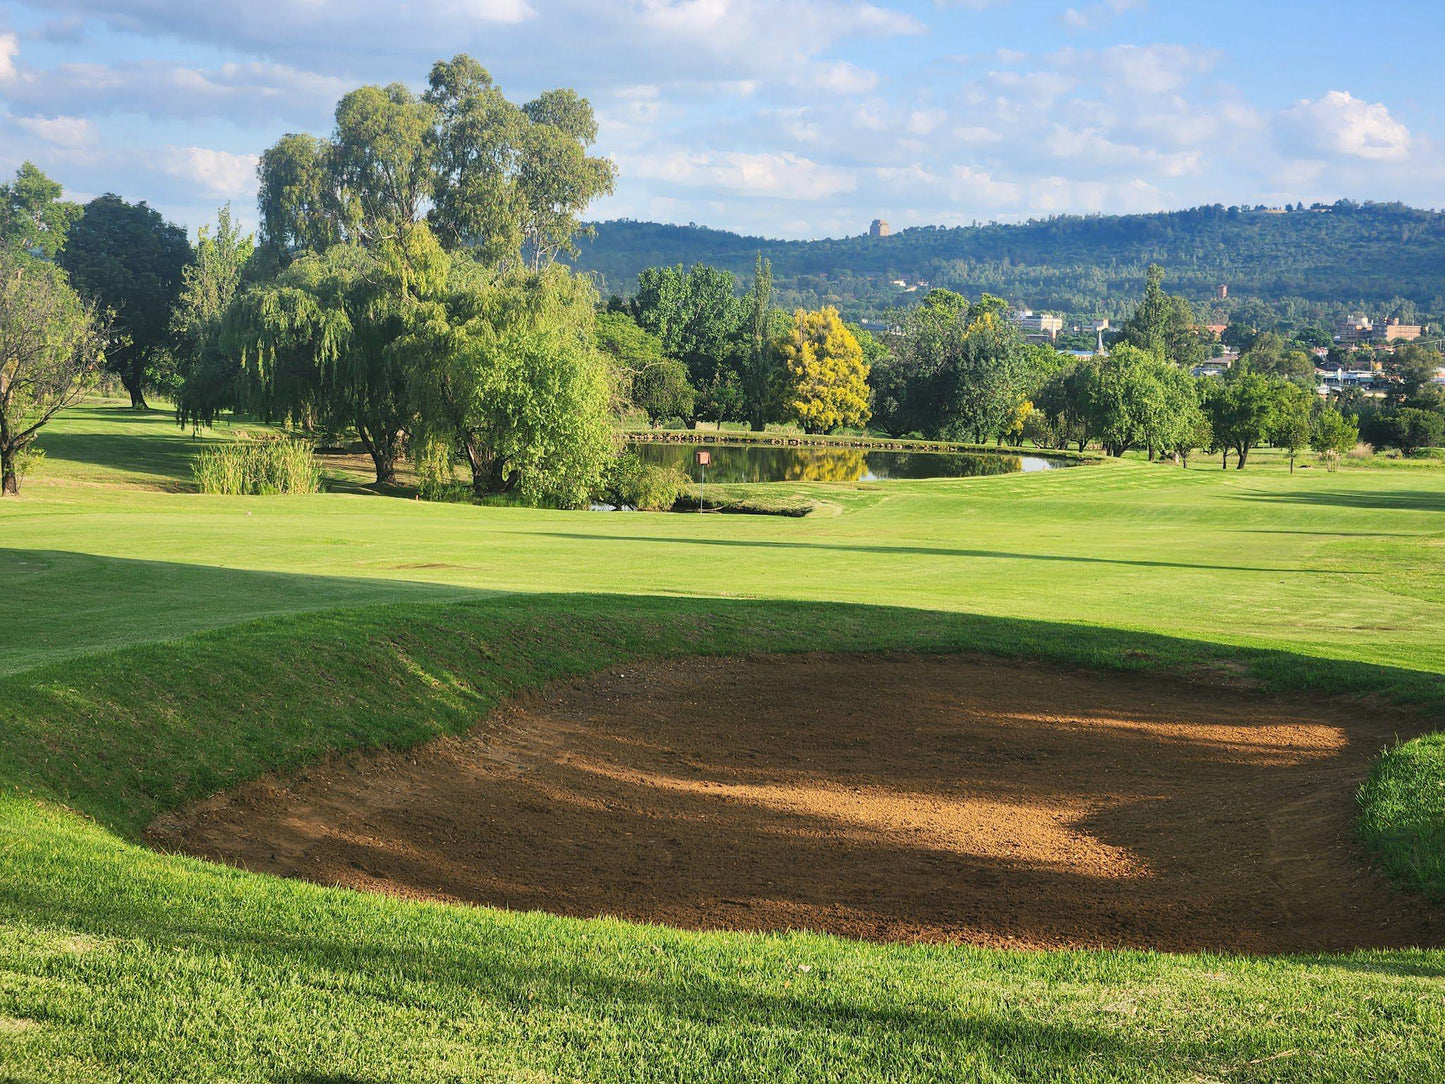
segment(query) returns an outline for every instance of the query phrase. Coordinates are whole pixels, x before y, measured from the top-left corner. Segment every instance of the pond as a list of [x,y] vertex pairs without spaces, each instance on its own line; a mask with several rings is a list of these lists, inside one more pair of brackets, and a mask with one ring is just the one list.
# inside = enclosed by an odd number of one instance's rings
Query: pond
[[711,452],[712,462],[706,473],[706,481],[716,484],[791,481],[847,482],[898,479],[958,478],[997,475],[1053,469],[1066,464],[1034,456],[1023,456],[1007,452],[946,453],[827,447],[725,444],[672,444],[645,442],[628,445],[645,464],[676,467],[695,479],[700,475],[694,456],[699,449]]

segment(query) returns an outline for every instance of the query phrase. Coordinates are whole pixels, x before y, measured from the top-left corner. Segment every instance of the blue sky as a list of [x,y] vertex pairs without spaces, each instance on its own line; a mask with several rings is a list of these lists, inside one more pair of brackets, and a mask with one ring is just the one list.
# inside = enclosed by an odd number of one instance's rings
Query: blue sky
[[618,189],[593,215],[700,223],[774,237],[835,236],[862,232],[874,216],[901,226],[1016,220],[1062,212],[1133,212],[1214,203],[1278,203],[1351,197],[1438,206],[1445,187],[1439,47],[1445,32],[1445,5],[1421,0],[1184,3],[1177,0],[219,0],[0,0],[0,171],[31,158],[81,199],[109,190],[151,203],[192,228],[228,199],[246,222],[254,220],[255,156],[286,131],[326,132],[336,98],[361,82],[421,83],[432,60],[463,50],[474,54],[518,101],[552,86],[573,86],[592,100],[600,118],[599,148],[620,166]]

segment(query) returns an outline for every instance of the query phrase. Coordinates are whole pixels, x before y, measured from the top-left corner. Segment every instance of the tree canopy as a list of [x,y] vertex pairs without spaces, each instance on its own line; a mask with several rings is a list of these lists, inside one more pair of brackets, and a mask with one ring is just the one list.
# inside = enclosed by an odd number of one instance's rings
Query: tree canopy
[[186,231],[170,223],[144,201],[132,204],[110,193],[92,200],[68,231],[58,259],[76,290],[113,314],[117,339],[106,355],[106,368],[119,375],[134,407],[145,408],[145,390],[159,385],[172,386],[176,380],[169,348],[171,313],[181,293],[184,270],[193,257]]
[[572,252],[580,215],[592,200],[611,191],[616,170],[610,161],[587,153],[597,134],[591,104],[570,90],[551,90],[522,105],[510,102],[474,58],[462,54],[433,66],[425,93],[419,97],[402,84],[357,87],[339,101],[330,138],[289,133],[263,154],[259,170],[262,239],[284,251],[321,250],[338,243],[373,245],[424,217],[444,249],[472,251],[485,265],[545,267],[561,253]]
[[16,249],[0,246],[0,497],[17,494],[26,455],[39,431],[61,410],[77,402],[92,385],[109,336],[104,317],[71,288],[59,268]]

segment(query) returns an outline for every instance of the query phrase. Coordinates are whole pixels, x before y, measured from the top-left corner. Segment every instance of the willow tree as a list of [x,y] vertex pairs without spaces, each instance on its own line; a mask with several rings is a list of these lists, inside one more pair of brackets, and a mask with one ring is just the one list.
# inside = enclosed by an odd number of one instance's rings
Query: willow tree
[[416,225],[373,249],[353,244],[339,244],[296,260],[272,281],[250,288],[238,298],[227,320],[226,345],[238,353],[254,405],[263,416],[335,433],[353,429],[372,460],[377,484],[392,484],[412,415],[412,392],[409,360],[397,345],[410,326],[411,312],[420,300],[436,293],[444,282],[446,261],[424,225]]
[[77,402],[91,386],[104,356],[107,330],[104,318],[78,296],[59,269],[17,250],[0,247],[0,497],[18,493],[25,458],[40,430],[61,410]]
[[593,324],[595,295],[588,284],[559,265],[540,271],[496,271],[463,256],[455,259],[443,296],[418,304],[411,313],[412,329],[399,348],[410,360],[416,398],[416,457],[424,486],[450,481],[451,450],[458,447],[467,461],[474,495],[513,494],[527,503],[577,507],[585,504],[599,487],[613,451],[608,364],[597,349]]

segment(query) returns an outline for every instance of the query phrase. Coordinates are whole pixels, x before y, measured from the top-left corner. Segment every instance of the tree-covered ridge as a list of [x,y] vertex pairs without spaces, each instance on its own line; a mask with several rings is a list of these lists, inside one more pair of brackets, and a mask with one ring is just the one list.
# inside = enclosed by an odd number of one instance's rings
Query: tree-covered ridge
[[779,302],[789,306],[836,304],[851,318],[917,299],[918,294],[902,294],[891,280],[922,281],[973,296],[990,291],[1038,309],[1118,317],[1133,307],[1151,263],[1169,268],[1171,289],[1196,302],[1213,301],[1218,284],[1230,286],[1230,299],[1217,307],[1227,314],[1264,299],[1283,320],[1303,322],[1361,306],[1378,315],[1404,317],[1445,313],[1445,214],[1395,203],[1342,203],[1281,213],[1214,205],[1176,212],[1119,216],[1061,216],[1019,224],[912,228],[881,238],[865,236],[809,241],[777,241],[705,228],[619,220],[596,225],[596,237],[582,243],[576,266],[603,276],[605,290],[630,293],[644,268],[702,262],[745,276],[759,252],[772,262]]

